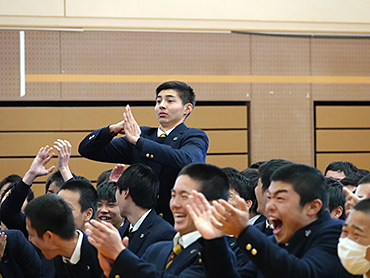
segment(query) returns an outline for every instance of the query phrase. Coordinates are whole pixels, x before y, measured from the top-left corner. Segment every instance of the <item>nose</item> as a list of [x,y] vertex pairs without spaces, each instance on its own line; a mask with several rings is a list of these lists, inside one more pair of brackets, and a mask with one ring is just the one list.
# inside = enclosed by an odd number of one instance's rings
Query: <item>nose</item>
[[101,205],[100,212],[103,213],[108,213],[109,212],[109,208],[107,206],[103,205],[102,207]]

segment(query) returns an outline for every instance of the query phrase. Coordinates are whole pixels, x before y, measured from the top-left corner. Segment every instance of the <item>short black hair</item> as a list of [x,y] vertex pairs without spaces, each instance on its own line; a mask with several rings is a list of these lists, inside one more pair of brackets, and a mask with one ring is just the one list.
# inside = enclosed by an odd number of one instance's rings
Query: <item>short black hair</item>
[[97,188],[100,187],[98,186],[104,182],[108,181],[111,174],[113,170],[114,169],[110,169],[103,171],[98,177],[96,183]]
[[61,188],[61,187],[64,183],[65,182],[59,170],[57,170],[57,171],[51,174],[47,179],[45,185],[45,193],[47,193],[52,182],[55,182],[58,187]]
[[117,187],[116,182],[112,181],[106,181],[102,183],[97,187],[98,200],[99,202],[103,200],[110,202],[116,202],[116,191]]
[[189,176],[190,178],[199,182],[201,187],[199,191],[205,196],[208,201],[220,199],[228,200],[230,187],[228,178],[224,171],[223,171],[218,167],[214,165],[210,164],[202,163],[193,163],[186,166],[179,172],[178,176],[185,175]]
[[370,214],[370,198],[366,198],[368,199],[364,199],[360,201],[356,204],[353,207],[354,210],[364,212],[362,213]]
[[293,189],[300,197],[300,204],[302,207],[306,204],[316,199],[320,199],[322,203],[321,209],[317,215],[320,216],[324,214],[328,205],[328,201],[327,186],[324,177],[321,172],[317,169],[313,167],[307,165],[301,164],[291,164],[279,168],[273,173],[271,177],[271,181],[281,181],[292,185]]
[[92,208],[93,212],[93,214],[92,218],[95,218],[97,210],[98,196],[96,190],[90,181],[85,178],[76,178],[78,179],[73,179],[69,180],[65,183],[62,185],[61,190],[69,190],[73,192],[76,192],[80,194],[80,197],[78,201],[81,207],[81,213],[89,209],[90,208]]
[[343,210],[342,215],[338,218],[344,220],[345,220],[346,216],[345,211],[345,206],[346,196],[343,190],[343,185],[338,181],[330,177],[325,177],[325,181],[328,187],[327,189],[328,191],[329,204],[328,205],[329,211],[331,212],[338,207],[341,206]]
[[370,183],[370,174],[367,175],[361,178],[359,182],[358,181],[358,185],[366,183]]
[[139,207],[147,209],[151,209],[155,207],[159,190],[159,181],[157,176],[154,172],[149,166],[142,164],[133,164],[124,171],[121,176],[117,182],[117,189],[121,194],[123,190],[129,189],[129,193],[134,203]]
[[34,199],[29,203],[28,203],[25,209],[25,215],[29,220],[32,226],[36,231],[39,238],[42,238],[46,231],[50,231],[58,235],[64,239],[71,239],[75,236],[76,227],[72,211],[69,205],[63,198],[56,194],[46,194]]
[[257,187],[258,183],[259,176],[258,171],[256,168],[247,168],[243,170],[239,173],[241,174],[249,179],[253,188],[253,192],[255,200],[255,202],[253,202],[251,209],[250,207],[250,212],[257,212],[258,204],[257,198],[256,198],[254,189]]
[[195,95],[193,90],[187,83],[179,81],[168,81],[159,85],[156,89],[156,97],[163,90],[168,90],[172,89],[176,91],[182,101],[183,105],[187,104],[188,103],[192,104],[192,105],[194,109],[196,101],[195,99]]
[[5,185],[8,183],[15,183],[21,180],[23,178],[18,175],[14,174],[10,175],[6,177],[2,180],[1,179],[0,185],[0,189]]
[[262,183],[262,192],[266,191],[270,185],[271,181],[271,177],[274,171],[284,166],[293,164],[293,162],[282,159],[271,159],[262,164],[258,169],[258,173]]
[[326,175],[328,171],[330,171],[343,172],[345,175],[346,176],[350,175],[352,173],[357,172],[358,168],[351,163],[352,162],[344,161],[336,161],[332,162],[327,166],[325,170],[324,175]]
[[[229,172],[230,173],[226,173],[229,179],[230,188],[234,189],[243,199],[247,201],[249,200],[252,202],[252,206],[256,203],[256,197],[254,192],[254,188],[252,185],[250,180],[245,176],[239,173]],[[252,211],[252,207],[251,207],[249,211],[251,212]]]

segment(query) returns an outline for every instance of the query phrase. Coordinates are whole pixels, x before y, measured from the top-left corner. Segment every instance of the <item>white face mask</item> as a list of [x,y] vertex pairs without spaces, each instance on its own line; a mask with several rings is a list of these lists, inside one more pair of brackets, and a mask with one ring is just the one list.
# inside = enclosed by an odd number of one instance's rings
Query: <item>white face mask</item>
[[338,255],[344,268],[350,273],[356,275],[366,274],[370,269],[370,261],[365,258],[367,250],[370,246],[365,246],[358,243],[350,239],[346,238],[339,238],[338,251]]

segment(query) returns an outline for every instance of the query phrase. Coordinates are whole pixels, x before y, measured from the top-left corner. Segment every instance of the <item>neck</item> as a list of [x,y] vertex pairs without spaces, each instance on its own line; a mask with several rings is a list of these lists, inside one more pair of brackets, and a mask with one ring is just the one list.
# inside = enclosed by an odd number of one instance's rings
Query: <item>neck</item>
[[173,125],[170,125],[166,126],[160,125],[159,129],[160,128],[163,132],[166,132],[171,129],[176,127],[182,123],[183,123],[183,120],[182,120],[177,123]]
[[129,213],[128,213],[126,217],[129,222],[130,222],[133,227],[138,221],[148,210],[140,207],[137,207],[134,209]]
[[70,259],[76,247],[79,235],[79,234],[76,230],[74,237],[71,239],[67,240],[63,240],[63,246],[60,247],[60,255]]

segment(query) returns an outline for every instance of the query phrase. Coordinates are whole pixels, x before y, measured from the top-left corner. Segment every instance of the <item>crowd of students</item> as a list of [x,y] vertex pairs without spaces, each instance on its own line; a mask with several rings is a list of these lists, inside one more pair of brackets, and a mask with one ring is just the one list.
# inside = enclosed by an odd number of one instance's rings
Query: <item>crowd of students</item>
[[[0,273],[2,277],[252,277],[364,277],[370,277],[370,171],[357,168],[351,162],[337,161],[329,164],[324,173],[310,166],[281,159],[272,159],[255,163],[242,172],[230,167],[221,168],[204,162],[208,146],[208,137],[202,130],[187,127],[184,122],[194,108],[195,96],[191,87],[184,82],[173,81],[163,83],[157,88],[155,113],[160,127],[141,127],[136,123],[130,108],[126,106],[122,121],[94,131],[80,142],[79,151],[85,158],[116,163],[115,167],[101,173],[95,186],[87,179],[71,172],[68,165],[72,147],[67,140],[56,139],[53,147],[41,147],[29,169],[23,176],[11,175],[3,179],[0,184],[1,201],[0,218],[3,227],[0,236]],[[49,175],[45,185],[45,194],[33,199],[32,184],[36,177]],[[54,156],[54,148],[58,154],[57,167],[47,165]],[[126,136],[115,138],[120,132]]]

